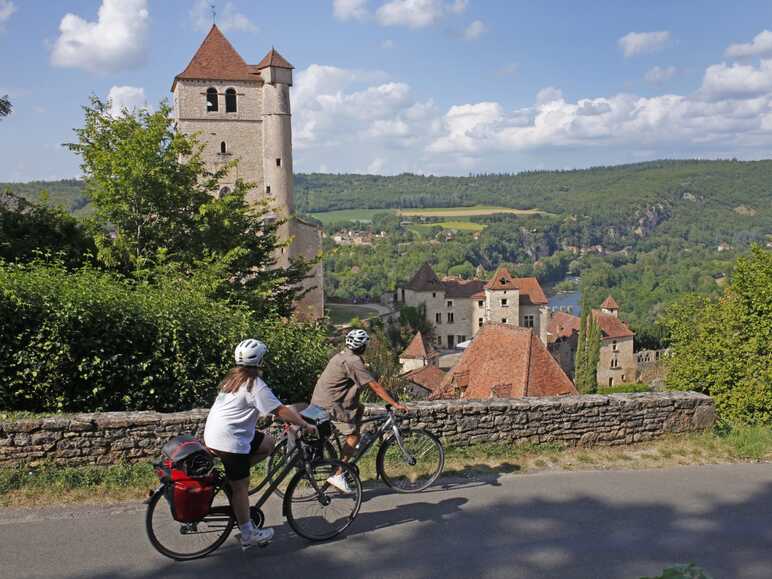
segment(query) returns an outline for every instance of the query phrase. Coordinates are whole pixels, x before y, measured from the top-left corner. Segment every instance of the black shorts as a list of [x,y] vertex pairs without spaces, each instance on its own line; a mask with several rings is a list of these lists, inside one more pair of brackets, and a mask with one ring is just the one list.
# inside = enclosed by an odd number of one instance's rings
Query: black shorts
[[250,476],[250,457],[256,454],[265,436],[264,432],[256,431],[255,435],[250,444],[250,450],[248,454],[234,453],[219,451],[215,451],[216,456],[220,458],[223,464],[226,476],[231,481],[241,480]]

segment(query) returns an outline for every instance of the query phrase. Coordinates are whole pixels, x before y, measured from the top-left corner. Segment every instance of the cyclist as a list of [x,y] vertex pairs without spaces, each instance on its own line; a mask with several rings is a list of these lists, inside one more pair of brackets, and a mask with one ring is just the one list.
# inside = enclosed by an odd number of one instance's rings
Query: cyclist
[[241,532],[239,538],[243,550],[255,545],[267,545],[275,533],[272,528],[257,529],[250,517],[248,492],[251,467],[268,456],[275,443],[270,435],[256,430],[257,417],[273,414],[308,431],[315,432],[315,427],[307,423],[294,408],[282,404],[261,378],[263,360],[268,351],[264,343],[255,339],[247,339],[238,344],[235,350],[235,367],[231,369],[219,386],[219,392],[207,418],[204,433],[204,444],[222,461],[231,489],[230,503]]
[[[352,456],[360,439],[360,425],[364,408],[359,401],[361,389],[367,386],[380,398],[400,411],[406,411],[407,407],[395,401],[384,387],[378,383],[366,367],[362,357],[370,340],[366,330],[356,329],[350,331],[346,337],[346,348],[332,357],[317,381],[311,400],[311,404],[321,407],[329,413],[337,430],[347,437],[343,449],[344,461]],[[326,481],[346,493],[351,492],[342,472],[338,472]]]

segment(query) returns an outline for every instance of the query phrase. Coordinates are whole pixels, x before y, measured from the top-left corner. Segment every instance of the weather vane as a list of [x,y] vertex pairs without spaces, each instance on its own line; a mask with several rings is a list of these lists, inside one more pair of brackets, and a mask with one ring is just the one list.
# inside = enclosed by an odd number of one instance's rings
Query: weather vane
[[214,25],[216,22],[216,7],[214,3],[213,3],[209,5],[211,12],[212,20]]

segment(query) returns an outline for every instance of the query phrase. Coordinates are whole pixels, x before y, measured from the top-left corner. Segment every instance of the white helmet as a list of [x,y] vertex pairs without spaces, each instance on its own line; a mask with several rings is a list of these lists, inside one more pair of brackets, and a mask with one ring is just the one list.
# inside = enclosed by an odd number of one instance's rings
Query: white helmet
[[349,332],[346,337],[346,345],[349,349],[353,350],[357,350],[366,345],[369,341],[369,337],[366,331],[361,329],[354,329]]
[[238,344],[235,350],[235,361],[237,366],[244,366],[261,367],[264,356],[268,351],[267,346],[259,340],[253,339],[246,339]]

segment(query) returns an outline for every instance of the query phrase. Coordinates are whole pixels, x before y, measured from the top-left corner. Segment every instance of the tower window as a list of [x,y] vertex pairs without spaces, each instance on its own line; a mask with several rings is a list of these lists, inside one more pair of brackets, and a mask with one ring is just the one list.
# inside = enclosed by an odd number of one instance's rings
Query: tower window
[[266,194],[271,194],[271,187],[270,185],[266,185]]
[[206,92],[206,108],[207,112],[214,112],[218,111],[218,93],[216,88],[209,87]]
[[225,141],[222,141],[220,145],[220,152],[221,154],[225,154],[227,152],[226,145]]
[[237,112],[237,100],[236,89],[230,88],[225,91],[226,113]]
[[276,167],[281,167],[281,158],[276,158],[275,163],[276,161]]

